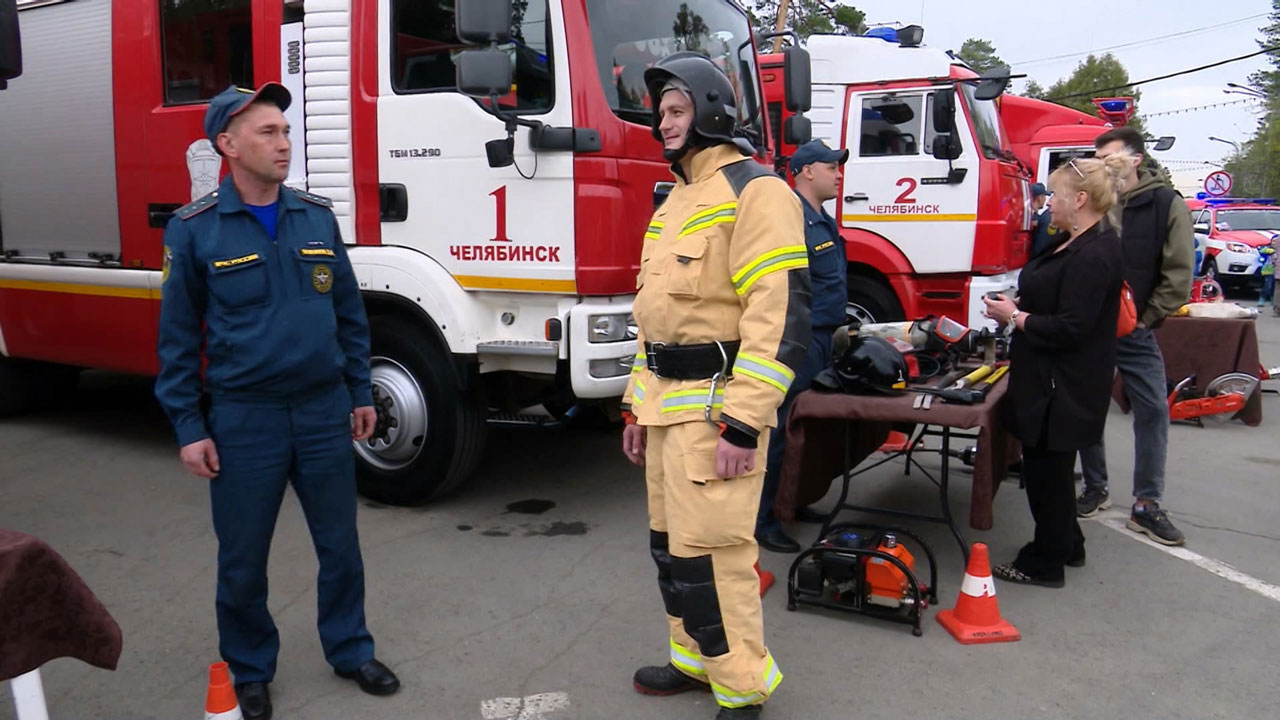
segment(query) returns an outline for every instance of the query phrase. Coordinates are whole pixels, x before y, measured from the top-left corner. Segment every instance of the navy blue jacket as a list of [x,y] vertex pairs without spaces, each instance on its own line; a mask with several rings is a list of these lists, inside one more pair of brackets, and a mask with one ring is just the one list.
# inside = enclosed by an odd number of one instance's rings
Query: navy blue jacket
[[844,324],[848,299],[847,284],[847,254],[845,245],[839,233],[836,221],[821,208],[814,209],[804,197],[800,196],[805,222],[805,239],[809,254],[809,269],[812,285],[812,307],[811,326],[817,328],[835,328]]
[[[200,403],[202,392],[288,399],[344,381],[355,407],[372,405],[369,366],[370,336],[362,298],[328,199],[281,187],[278,206],[277,240],[273,241],[263,226],[242,201],[229,175],[215,192],[178,210],[165,230],[165,269],[158,338],[160,369],[155,393],[174,427],[181,446],[209,437]],[[201,380],[201,345],[209,362]]]
[[1068,235],[1052,225],[1050,212],[1047,208],[1035,217],[1035,224],[1032,231],[1032,245],[1030,257],[1034,258],[1052,250],[1067,239]]

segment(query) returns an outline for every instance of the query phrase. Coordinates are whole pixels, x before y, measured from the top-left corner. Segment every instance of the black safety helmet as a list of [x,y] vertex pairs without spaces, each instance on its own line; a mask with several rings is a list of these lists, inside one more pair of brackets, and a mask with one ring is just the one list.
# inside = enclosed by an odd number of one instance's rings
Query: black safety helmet
[[644,72],[644,80],[649,92],[653,113],[651,125],[653,137],[661,142],[662,136],[659,128],[661,120],[659,110],[663,87],[674,77],[690,87],[694,109],[694,119],[684,145],[676,157],[668,156],[669,160],[676,161],[691,147],[707,147],[723,143],[734,143],[737,138],[738,120],[734,88],[725,74],[707,57],[695,52],[685,51],[666,56]]
[[848,347],[836,361],[833,369],[840,391],[853,394],[888,393],[905,387],[909,370],[903,354],[888,341],[882,338],[856,336],[851,339]]

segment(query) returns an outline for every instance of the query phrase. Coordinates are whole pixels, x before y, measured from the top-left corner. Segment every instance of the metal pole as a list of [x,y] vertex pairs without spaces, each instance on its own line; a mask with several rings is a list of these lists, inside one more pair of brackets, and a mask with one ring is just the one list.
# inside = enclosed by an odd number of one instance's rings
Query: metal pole
[[[788,11],[790,0],[779,0],[779,4],[777,20],[775,28],[775,32],[782,32],[786,29]],[[773,41],[773,47],[772,52],[777,53],[781,51],[782,36],[776,36]]]

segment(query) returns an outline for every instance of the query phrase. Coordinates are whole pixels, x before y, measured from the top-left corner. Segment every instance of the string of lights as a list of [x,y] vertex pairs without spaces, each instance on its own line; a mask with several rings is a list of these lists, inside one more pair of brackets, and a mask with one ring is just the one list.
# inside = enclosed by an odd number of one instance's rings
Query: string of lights
[[1235,100],[1190,107],[1172,110],[1149,113],[1144,113],[1145,118],[1155,117],[1187,113],[1216,108],[1256,102],[1256,100],[1250,99]]

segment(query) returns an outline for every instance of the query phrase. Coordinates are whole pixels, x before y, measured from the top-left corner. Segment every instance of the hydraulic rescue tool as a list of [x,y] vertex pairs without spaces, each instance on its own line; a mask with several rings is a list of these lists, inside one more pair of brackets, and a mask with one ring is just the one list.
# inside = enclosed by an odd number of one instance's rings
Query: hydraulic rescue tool
[[[787,609],[793,611],[801,604],[840,610],[912,625],[913,636],[922,636],[921,615],[928,604],[937,602],[937,584],[936,561],[932,550],[923,540],[904,528],[851,523],[842,523],[833,526],[821,541],[800,553],[789,571]],[[908,538],[923,551],[929,563],[929,581],[927,585],[920,582],[916,570],[916,558],[901,542]]]

